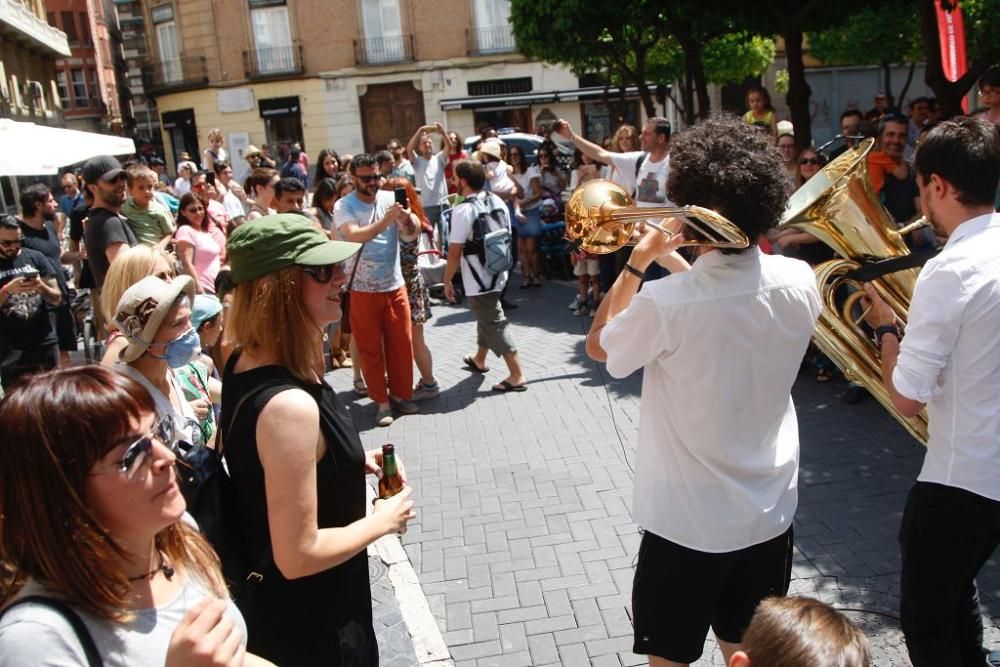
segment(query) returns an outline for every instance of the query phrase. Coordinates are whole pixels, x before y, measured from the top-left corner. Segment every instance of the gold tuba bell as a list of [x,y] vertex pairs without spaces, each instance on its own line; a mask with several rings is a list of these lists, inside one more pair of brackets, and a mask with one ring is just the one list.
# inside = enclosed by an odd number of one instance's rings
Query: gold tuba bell
[[[918,440],[926,444],[928,436],[926,409],[911,419],[896,411],[882,381],[879,351],[869,332],[862,325],[863,282],[870,282],[895,313],[900,327],[904,327],[918,272],[915,262],[906,262],[910,252],[893,220],[871,188],[867,173],[867,156],[875,140],[869,139],[848,150],[827,165],[792,196],[780,226],[807,232],[831,247],[841,258],[819,264],[815,270],[823,307],[814,336],[817,346],[852,380],[859,382]],[[863,267],[876,261],[896,258],[907,268],[862,279],[858,276]]]
[[731,222],[714,211],[696,206],[652,208],[636,208],[631,197],[623,188],[608,180],[591,180],[579,187],[572,193],[565,210],[566,236],[579,247],[593,254],[611,253],[630,243],[637,224],[643,223],[671,236],[679,233],[650,220],[670,218],[678,220],[700,234],[701,240],[685,240],[684,246],[709,246],[723,248],[746,248],[749,242],[745,234]]

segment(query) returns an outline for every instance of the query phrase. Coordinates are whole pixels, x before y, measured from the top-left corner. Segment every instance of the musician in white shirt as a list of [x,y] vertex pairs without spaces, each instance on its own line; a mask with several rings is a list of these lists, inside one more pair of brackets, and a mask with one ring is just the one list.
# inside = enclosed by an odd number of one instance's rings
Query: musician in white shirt
[[901,612],[903,630],[913,667],[984,664],[983,632],[975,578],[1000,542],[1000,336],[1000,216],[993,207],[1000,171],[1000,138],[994,126],[982,119],[960,118],[937,125],[920,144],[915,159],[921,207],[938,236],[949,238],[943,250],[922,268],[911,301],[903,340],[892,311],[868,285],[865,290],[872,305],[866,318],[880,343],[882,376],[897,411],[912,417],[928,406],[929,432],[925,462],[905,506],[899,536],[902,557]]

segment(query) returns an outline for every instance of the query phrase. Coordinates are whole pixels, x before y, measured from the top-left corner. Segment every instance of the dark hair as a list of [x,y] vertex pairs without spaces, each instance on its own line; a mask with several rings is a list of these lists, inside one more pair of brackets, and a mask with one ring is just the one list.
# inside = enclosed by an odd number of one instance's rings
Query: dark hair
[[840,120],[844,120],[844,119],[852,116],[856,116],[859,120],[863,119],[863,113],[859,109],[855,108],[849,108],[842,112],[840,116]]
[[294,177],[286,177],[280,179],[275,188],[275,194],[277,198],[281,197],[284,192],[304,192],[306,189],[302,181]]
[[909,127],[909,120],[904,116],[892,114],[886,114],[879,120],[877,136],[881,137],[885,130],[888,124],[900,124]]
[[759,604],[741,642],[752,664],[770,667],[868,667],[870,659],[868,641],[863,632],[830,605],[808,597],[769,597]]
[[356,172],[358,168],[376,168],[376,160],[374,156],[368,153],[362,153],[353,157],[351,161],[350,168],[352,175]]
[[336,177],[336,173],[332,175],[325,172],[323,165],[327,157],[333,157],[338,171],[340,167],[340,156],[333,148],[324,148],[319,152],[316,162],[314,171],[313,182],[318,183],[323,179]]
[[908,111],[912,111],[913,107],[918,104],[923,103],[930,105],[930,101],[928,97],[922,96],[910,100],[907,106]]
[[250,196],[255,196],[257,187],[267,186],[279,172],[274,169],[263,167],[259,167],[254,169],[246,179],[244,185],[244,189],[248,192]]
[[20,207],[24,216],[29,217],[34,216],[37,212],[45,203],[51,193],[49,187],[41,183],[35,183],[23,189],[20,194],[19,201]]
[[1000,87],[1000,65],[996,65],[989,68],[979,79],[977,83],[978,87],[981,89],[985,86]]
[[479,191],[484,187],[485,181],[485,170],[482,164],[472,160],[461,160],[454,165],[454,172],[457,177],[466,181],[472,190]]
[[233,290],[235,286],[231,278],[231,271],[228,269],[224,269],[219,271],[214,282],[215,294],[220,301],[229,293]]
[[[680,205],[697,205],[714,210],[730,220],[746,233],[752,247],[761,234],[777,224],[787,204],[786,173],[782,157],[767,135],[733,115],[714,113],[707,119],[677,135],[672,143],[670,172],[667,185],[669,197]],[[740,251],[723,249],[722,253],[734,253]]]
[[510,163],[513,168],[515,173],[521,174],[526,172],[528,165],[527,158],[522,148],[516,144],[511,144],[508,148],[508,158],[512,157],[513,152],[516,150],[520,158],[519,160],[519,164],[514,164],[513,160],[511,159]]
[[[201,200],[192,192],[187,192],[180,199],[175,220],[178,227],[182,225],[191,225],[190,221],[184,216],[183,211],[192,203],[197,203],[201,204]],[[204,207],[202,222],[200,229],[203,231],[208,229],[209,222],[207,206]]]
[[381,165],[387,162],[393,162],[394,159],[391,153],[387,150],[380,150],[374,154],[374,158],[377,165]]
[[[456,140],[453,145],[453,151],[457,152],[461,152],[463,150],[464,140],[463,136],[459,133],[454,131],[448,131],[447,134],[454,135]],[[442,150],[444,147],[444,138],[442,138]]]
[[231,167],[230,162],[223,160],[213,161],[213,170],[217,175],[222,173],[226,169]]
[[919,178],[926,185],[934,174],[951,184],[957,191],[956,198],[964,206],[993,205],[1000,176],[1000,131],[987,120],[965,117],[959,117],[939,123],[920,143],[913,161]]
[[350,176],[346,174],[342,174],[336,181],[336,190],[339,196],[345,187],[350,186],[353,188],[353,183]]
[[751,94],[757,93],[763,96],[765,103],[765,111],[773,111],[773,107],[771,97],[766,87],[754,85],[747,89],[745,100],[746,105],[749,109],[749,99]]
[[552,145],[543,142],[539,147],[536,154],[536,161],[544,153],[548,159],[548,167],[543,168],[539,161],[537,164],[539,171],[547,170],[552,171],[559,171],[559,166],[556,161],[555,151]]
[[0,228],[15,230],[20,230],[20,224],[18,220],[15,216],[0,213]]
[[671,125],[669,120],[663,117],[651,117],[646,120],[646,124],[653,124],[656,134],[664,136],[669,139],[671,135]]
[[338,197],[337,182],[334,178],[326,177],[318,181],[312,200],[315,207],[320,208],[324,200],[334,197]]

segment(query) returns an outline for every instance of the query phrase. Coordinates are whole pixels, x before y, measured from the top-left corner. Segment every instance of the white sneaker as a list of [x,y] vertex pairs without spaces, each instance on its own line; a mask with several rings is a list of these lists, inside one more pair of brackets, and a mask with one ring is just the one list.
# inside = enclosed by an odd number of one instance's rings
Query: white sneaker
[[589,315],[590,311],[585,303],[578,306],[572,313],[576,316],[585,316]]
[[582,301],[578,293],[574,298],[573,302],[569,305],[568,309],[574,311],[578,310],[581,305]]

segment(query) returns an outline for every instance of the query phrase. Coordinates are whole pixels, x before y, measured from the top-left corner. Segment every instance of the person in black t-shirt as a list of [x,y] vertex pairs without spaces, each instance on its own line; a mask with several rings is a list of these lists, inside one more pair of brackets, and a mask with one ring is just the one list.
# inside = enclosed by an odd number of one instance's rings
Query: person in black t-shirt
[[65,273],[62,266],[63,258],[62,247],[55,229],[54,220],[57,203],[48,187],[39,183],[30,186],[21,191],[20,202],[22,214],[20,225],[23,237],[23,247],[42,253],[50,261],[61,295],[61,303],[57,306],[48,308],[58,337],[62,365],[69,365],[69,352],[76,350],[77,344],[75,323],[70,307],[69,292]]
[[0,383],[7,388],[19,377],[30,372],[55,368],[58,362],[58,349],[56,333],[50,320],[45,304],[58,305],[62,298],[49,260],[38,252],[22,247],[22,234],[18,221],[9,215],[0,218]]
[[112,156],[99,156],[87,161],[82,170],[86,188],[91,192],[94,198],[94,203],[84,230],[84,239],[91,270],[98,288],[102,287],[109,265],[114,258],[122,249],[138,244],[135,235],[120,214],[120,210],[126,199],[126,176],[119,162]]

